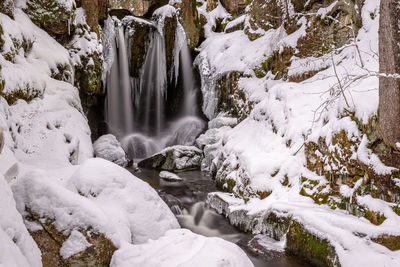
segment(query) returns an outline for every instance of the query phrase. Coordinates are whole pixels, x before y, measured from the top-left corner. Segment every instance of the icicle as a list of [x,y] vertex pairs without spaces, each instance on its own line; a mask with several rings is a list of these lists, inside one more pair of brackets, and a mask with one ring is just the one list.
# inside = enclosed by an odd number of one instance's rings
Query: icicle
[[71,21],[71,17],[69,17],[67,21],[68,27],[68,35],[70,35]]

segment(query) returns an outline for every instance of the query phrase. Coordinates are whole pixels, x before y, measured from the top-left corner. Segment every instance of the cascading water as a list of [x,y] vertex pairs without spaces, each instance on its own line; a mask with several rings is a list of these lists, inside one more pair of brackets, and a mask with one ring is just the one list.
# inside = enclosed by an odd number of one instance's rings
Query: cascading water
[[[125,35],[123,25],[115,29],[115,41],[111,43],[111,49],[117,52],[109,53],[111,58],[114,53],[114,61],[111,68],[109,68],[107,78],[107,95],[106,120],[110,128],[110,131],[120,137],[122,145],[132,158],[142,158],[152,155],[166,146],[177,145],[192,145],[196,137],[203,129],[205,125],[204,121],[197,117],[197,90],[194,77],[191,55],[188,47],[185,32],[179,22],[175,35],[174,58],[171,73],[175,73],[175,87],[180,79],[183,89],[183,99],[181,107],[177,114],[177,119],[170,121],[165,117],[165,106],[167,102],[167,90],[168,84],[166,62],[165,42],[162,34],[153,26],[148,38],[145,59],[138,78],[130,78],[128,53],[132,40],[129,40],[129,30]],[[105,27],[110,27],[109,20]]]
[[114,55],[114,60],[107,76],[107,84],[106,111],[106,121],[108,124],[111,132],[118,136],[122,136],[132,131],[133,129],[133,111],[131,99],[131,90],[129,74],[129,69],[127,51],[123,26],[119,26],[115,41],[111,43],[111,49],[116,52]]
[[156,31],[151,33],[150,42],[141,73],[139,86],[139,90],[135,90],[134,99],[136,115],[135,118],[135,129],[145,133],[155,133],[153,134],[158,137],[165,124],[164,117],[164,104],[166,96],[167,77],[166,73],[165,52],[164,42],[162,36]]

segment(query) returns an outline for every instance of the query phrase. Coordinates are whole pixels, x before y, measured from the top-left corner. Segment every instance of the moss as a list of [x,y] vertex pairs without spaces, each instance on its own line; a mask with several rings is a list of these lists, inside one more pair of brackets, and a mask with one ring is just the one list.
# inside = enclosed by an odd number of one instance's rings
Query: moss
[[375,13],[371,12],[370,13],[370,17],[373,21],[374,20],[376,16]]
[[386,235],[381,235],[376,238],[374,238],[370,239],[374,242],[386,247],[389,249],[393,251],[397,251],[400,250],[400,236],[394,236],[388,235],[384,234]]
[[26,85],[26,88],[13,90],[11,93],[7,93],[3,92],[3,89],[5,85],[5,81],[3,80],[4,81],[0,81],[0,89],[2,89],[0,92],[0,96],[4,97],[9,105],[10,105],[14,104],[17,100],[22,99],[26,101],[27,102],[29,102],[35,98],[41,96],[41,91],[37,89],[33,88],[32,88],[28,85]]
[[379,225],[383,223],[386,219],[386,217],[382,214],[381,213],[368,210],[366,210],[364,216],[367,219],[372,223],[375,225]]
[[256,193],[260,199],[264,199],[268,197],[272,192],[270,191],[257,191]]
[[392,209],[399,217],[400,215],[400,206],[396,205],[398,206],[393,206]]
[[328,240],[319,237],[311,233],[304,228],[301,224],[296,221],[292,220],[289,229],[287,236],[287,251],[291,253],[299,256],[304,258],[311,263],[316,266],[340,266],[339,260],[334,247],[330,244]]
[[234,187],[236,186],[236,181],[232,179],[228,179],[227,181],[226,179],[226,186],[224,186],[228,192],[232,192]]

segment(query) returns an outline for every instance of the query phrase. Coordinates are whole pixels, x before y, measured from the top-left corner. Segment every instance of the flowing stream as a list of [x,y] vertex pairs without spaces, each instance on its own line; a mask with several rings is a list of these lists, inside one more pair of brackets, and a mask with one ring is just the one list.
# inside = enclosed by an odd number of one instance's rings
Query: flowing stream
[[[149,35],[144,63],[141,69],[139,78],[130,77],[129,66],[129,49],[132,45],[129,34],[121,21],[108,19],[105,24],[104,52],[105,58],[105,73],[104,78],[107,86],[106,109],[105,117],[110,131],[119,138],[124,149],[133,158],[145,158],[159,151],[165,147],[175,145],[193,145],[196,137],[205,129],[205,122],[199,118],[197,107],[197,88],[195,82],[191,55],[188,47],[185,33],[182,26],[178,23],[173,54],[174,62],[171,70],[166,69],[165,39],[156,26]],[[160,195],[175,214],[181,226],[201,235],[212,237],[219,237],[237,244],[242,247],[256,266],[307,266],[298,260],[285,254],[283,242],[277,242],[263,235],[254,235],[242,233],[232,226],[226,218],[218,214],[206,205],[205,200],[208,193],[217,191],[215,183],[208,174],[199,171],[183,172],[178,175],[184,180],[180,182],[169,182],[159,179],[159,171],[142,169],[138,172],[129,169],[134,175],[149,183]],[[169,84],[177,85],[180,81],[183,87],[182,106],[173,119],[168,120],[165,115]],[[170,73],[170,81],[166,73]]]
[[242,233],[229,223],[228,219],[223,216],[218,214],[206,205],[205,200],[208,193],[217,191],[214,181],[208,173],[197,171],[181,172],[177,174],[183,179],[181,182],[171,182],[165,181],[159,178],[159,171],[146,169],[141,169],[137,172],[130,170],[133,174],[150,184],[154,188],[164,200],[176,216],[182,228],[186,228],[198,234],[209,237],[218,237],[237,244],[245,251],[253,263],[255,267],[281,267],[285,266],[296,267],[304,267],[309,265],[296,258],[286,254],[284,251],[282,242],[278,242],[264,235],[254,235],[246,233]]

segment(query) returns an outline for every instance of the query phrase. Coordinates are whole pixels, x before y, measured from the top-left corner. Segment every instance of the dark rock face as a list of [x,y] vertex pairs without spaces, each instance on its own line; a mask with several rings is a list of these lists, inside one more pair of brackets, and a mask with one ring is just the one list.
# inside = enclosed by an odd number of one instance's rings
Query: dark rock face
[[69,26],[72,20],[74,11],[76,7],[72,6],[63,5],[56,1],[48,0],[27,0],[27,6],[24,12],[26,12],[33,22],[49,33],[51,36],[64,45],[69,40],[68,35],[70,30]]
[[229,13],[233,13],[238,14],[243,12],[246,5],[244,0],[222,0],[221,3]]
[[30,233],[37,244],[42,253],[42,263],[44,267],[54,267],[77,266],[95,266],[104,267],[109,266],[113,254],[116,248],[110,240],[106,238],[104,234],[93,231],[89,229],[83,230],[79,228],[79,232],[84,236],[86,240],[91,246],[80,252],[65,259],[60,254],[60,249],[69,236],[58,231],[49,219],[44,219],[33,213],[29,212],[29,217],[28,219],[37,223],[43,228],[37,231],[31,231]]
[[187,37],[188,38],[190,42],[189,43],[190,48],[193,49],[198,45],[201,25],[199,19],[196,7],[196,1],[188,0],[182,0],[182,3],[176,7],[180,8],[180,13],[181,21],[186,33]]

